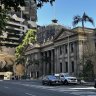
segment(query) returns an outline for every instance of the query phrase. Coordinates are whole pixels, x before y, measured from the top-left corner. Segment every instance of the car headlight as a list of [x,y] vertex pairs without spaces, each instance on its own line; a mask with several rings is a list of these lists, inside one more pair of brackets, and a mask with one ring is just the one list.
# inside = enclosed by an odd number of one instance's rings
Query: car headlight
[[50,80],[54,82],[56,80]]

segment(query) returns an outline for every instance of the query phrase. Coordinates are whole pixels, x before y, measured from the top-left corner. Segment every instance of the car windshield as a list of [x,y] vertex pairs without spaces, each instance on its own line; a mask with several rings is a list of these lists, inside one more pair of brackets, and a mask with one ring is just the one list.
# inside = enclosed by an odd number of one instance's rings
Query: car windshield
[[48,76],[49,79],[56,79],[56,77],[54,76]]
[[70,75],[68,74],[63,75],[66,77],[70,77]]
[[61,77],[70,77],[70,75],[68,74],[62,74]]
[[58,79],[60,79],[60,76],[54,76]]

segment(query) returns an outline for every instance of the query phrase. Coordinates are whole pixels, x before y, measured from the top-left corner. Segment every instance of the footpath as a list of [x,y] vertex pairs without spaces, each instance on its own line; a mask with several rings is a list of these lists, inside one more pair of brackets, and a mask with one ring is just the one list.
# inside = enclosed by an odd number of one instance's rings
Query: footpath
[[80,80],[82,81],[77,84],[88,86],[94,86],[95,84],[94,80],[93,82],[87,82],[83,80]]

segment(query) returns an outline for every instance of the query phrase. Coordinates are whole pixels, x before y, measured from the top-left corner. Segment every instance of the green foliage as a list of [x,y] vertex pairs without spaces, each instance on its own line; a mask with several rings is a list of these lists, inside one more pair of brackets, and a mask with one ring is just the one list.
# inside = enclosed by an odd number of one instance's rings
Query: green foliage
[[17,48],[16,46],[16,54],[15,52],[16,57],[20,57],[20,53],[21,54],[24,47],[21,43]]
[[88,79],[93,79],[94,78],[94,74],[93,67],[94,67],[91,60],[87,60],[84,66],[83,67],[83,72],[82,73],[84,74],[82,74],[84,78],[85,79],[90,80]]
[[5,30],[6,22],[8,21],[9,17],[7,14],[7,10],[0,8],[0,34],[2,34],[2,31]]
[[56,0],[34,0],[37,5],[37,8],[41,8],[42,7],[44,3],[46,3],[50,2],[51,5],[53,5],[53,2]]
[[[12,6],[16,11],[19,10],[18,6],[20,5],[21,6],[25,6],[26,5],[25,0],[1,0],[1,4],[5,4],[4,5],[6,9],[10,9]],[[50,2],[51,6],[55,0],[34,0],[37,5],[37,7],[42,7],[44,3],[46,3]],[[30,0],[29,1],[30,3]]]
[[84,12],[82,16],[80,16],[78,15],[73,17],[73,23],[72,21],[73,26],[76,26],[80,21],[82,24],[83,29],[84,27],[84,23],[88,22],[92,24],[93,26],[94,24],[94,22],[92,18],[90,17]]
[[24,56],[19,56],[21,57],[17,58],[16,63],[16,65],[20,64],[24,64],[25,60],[26,60]]
[[18,6],[20,5],[21,6],[25,6],[25,0],[1,0],[1,4],[3,4],[5,8],[6,9],[10,9],[12,6],[16,11],[19,10]]
[[[26,5],[25,0],[1,0],[0,3],[0,31],[2,34],[2,30],[5,30],[6,23],[8,19],[7,12],[11,10],[12,9],[16,10],[14,11],[19,11],[20,9],[19,5],[20,6],[25,6]],[[50,2],[51,6],[55,0],[34,0],[37,6],[37,8],[41,8],[44,4],[45,3],[46,3]],[[29,1],[30,3],[30,0]],[[33,39],[33,38],[32,37],[32,39]]]
[[27,44],[32,43],[36,42],[36,30],[30,29],[29,29],[26,35],[23,40],[23,44],[21,45],[29,45]]
[[36,42],[36,30],[34,29],[29,29],[26,33],[26,34],[23,40],[22,39],[22,43],[17,47],[16,48],[16,53],[15,54],[18,59],[22,54],[24,47],[29,44],[32,43]]

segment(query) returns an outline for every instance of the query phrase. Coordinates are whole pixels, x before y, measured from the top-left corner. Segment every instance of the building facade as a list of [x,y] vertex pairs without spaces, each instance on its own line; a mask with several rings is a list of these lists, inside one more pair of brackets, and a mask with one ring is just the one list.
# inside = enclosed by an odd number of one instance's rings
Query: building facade
[[[24,51],[24,54],[26,58],[25,67],[26,65],[26,74],[29,75],[30,75],[30,77],[36,78],[44,75],[57,73],[61,73],[68,72],[69,74],[77,76],[82,70],[82,65],[81,63],[82,57],[85,51],[87,52],[88,45],[86,48],[84,41],[85,43],[86,39],[87,41],[88,42],[89,39],[90,43],[91,45],[90,50],[91,48],[94,53],[95,47],[94,41],[94,37],[93,35],[94,31],[93,29],[85,28],[85,32],[91,35],[87,35],[90,36],[91,36],[90,41],[89,38],[88,39],[86,38],[88,37],[84,35],[84,33],[81,27],[79,27],[72,29],[68,29],[61,25],[55,24],[49,24],[51,25],[41,27],[38,29],[37,36],[37,43],[36,43],[32,45],[28,45]],[[94,66],[96,66],[95,64]]]
[[[21,43],[23,35],[27,32],[28,29],[36,27],[37,14],[37,10],[36,5],[34,1],[35,0],[25,0],[26,6],[21,8],[21,10],[19,11],[10,10],[10,12],[8,12],[9,17],[10,16],[9,20],[6,25],[6,33],[4,30],[3,34],[0,35],[0,55],[2,55],[4,57],[10,57],[11,54],[12,58],[11,59],[13,59],[14,56],[15,58],[15,48]],[[13,65],[15,62],[16,57],[13,61],[11,60],[10,59],[10,63],[9,60],[5,60],[7,61],[1,59],[1,56],[0,58],[0,65],[4,66],[3,67],[8,64],[11,65],[9,64]]]

